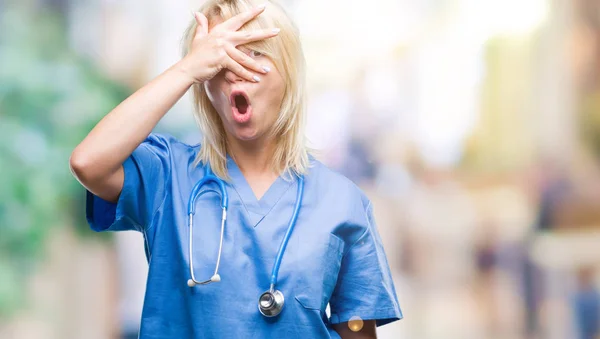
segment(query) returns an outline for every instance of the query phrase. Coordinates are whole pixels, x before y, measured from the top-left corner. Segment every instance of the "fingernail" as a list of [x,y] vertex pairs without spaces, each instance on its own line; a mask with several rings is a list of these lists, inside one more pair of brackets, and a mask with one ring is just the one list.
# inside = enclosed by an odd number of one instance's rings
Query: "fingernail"
[[258,9],[262,9],[266,8],[266,5],[268,4],[264,3],[258,6]]
[[195,18],[195,12],[192,10],[190,10],[191,15]]
[[260,78],[258,76],[254,75],[253,78],[254,81],[256,82],[260,82]]
[[275,28],[271,30],[273,31],[271,32],[275,33],[279,33],[280,32],[280,28]]
[[270,67],[266,66],[262,66],[262,69],[266,72],[270,72]]

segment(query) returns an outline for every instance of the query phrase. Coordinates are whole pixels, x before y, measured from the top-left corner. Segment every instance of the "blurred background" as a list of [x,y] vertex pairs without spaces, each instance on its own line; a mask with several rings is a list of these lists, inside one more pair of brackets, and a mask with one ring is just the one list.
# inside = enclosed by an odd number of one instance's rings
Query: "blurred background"
[[[405,319],[378,329],[380,338],[459,339],[598,339],[600,331],[600,0],[326,0],[282,1],[299,25],[309,68],[309,138],[323,162],[345,174],[367,192],[372,200]],[[182,33],[191,19],[190,11],[203,1],[137,0],[0,0],[0,338],[136,338],[145,287],[146,265],[140,233],[94,234],[84,221],[85,193],[68,171],[70,152],[95,124],[118,103],[178,60]],[[190,97],[183,98],[156,128],[194,144],[199,138],[191,112]]]

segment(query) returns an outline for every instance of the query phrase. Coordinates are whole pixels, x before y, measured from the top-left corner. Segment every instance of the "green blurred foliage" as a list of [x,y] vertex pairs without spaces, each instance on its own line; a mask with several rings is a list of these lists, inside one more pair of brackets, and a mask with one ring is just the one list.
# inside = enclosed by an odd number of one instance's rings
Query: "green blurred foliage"
[[69,49],[65,21],[61,14],[39,9],[34,9],[18,3],[0,10],[0,296],[0,319],[9,316],[21,306],[26,304],[25,289],[27,278],[43,256],[46,241],[56,228],[72,225],[81,230],[81,234],[90,234],[84,223],[85,191],[72,176],[69,170],[68,159],[73,148],[80,142],[99,119],[130,94],[128,89],[108,79],[91,63],[76,55]]

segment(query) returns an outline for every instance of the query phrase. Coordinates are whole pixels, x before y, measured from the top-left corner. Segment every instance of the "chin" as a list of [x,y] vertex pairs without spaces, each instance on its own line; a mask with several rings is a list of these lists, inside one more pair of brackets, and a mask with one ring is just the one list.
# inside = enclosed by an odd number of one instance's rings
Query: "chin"
[[234,131],[233,136],[237,139],[241,141],[252,141],[258,139],[260,136],[259,132],[254,128],[253,128],[249,126],[247,127],[238,127],[234,128]]

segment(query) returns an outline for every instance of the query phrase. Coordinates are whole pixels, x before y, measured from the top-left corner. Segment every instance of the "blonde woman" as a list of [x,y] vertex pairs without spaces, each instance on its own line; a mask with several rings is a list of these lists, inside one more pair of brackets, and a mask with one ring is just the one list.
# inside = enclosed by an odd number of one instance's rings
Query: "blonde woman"
[[[110,112],[73,151],[70,163],[73,173],[87,190],[87,219],[94,231],[137,230],[145,239],[149,270],[139,338],[375,338],[375,328],[402,317],[369,200],[357,187],[310,156],[304,141],[303,128],[305,91],[303,54],[297,30],[283,9],[272,1],[261,7],[249,0],[208,0],[200,10],[186,32],[183,58]],[[153,128],[172,106],[191,88],[203,141],[198,145],[187,145],[171,137],[152,133]]]

